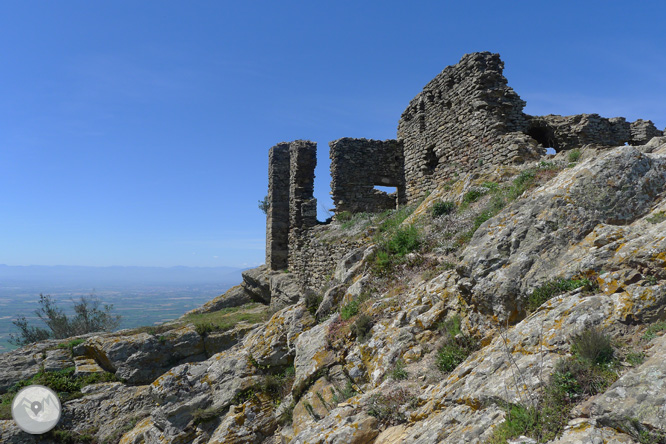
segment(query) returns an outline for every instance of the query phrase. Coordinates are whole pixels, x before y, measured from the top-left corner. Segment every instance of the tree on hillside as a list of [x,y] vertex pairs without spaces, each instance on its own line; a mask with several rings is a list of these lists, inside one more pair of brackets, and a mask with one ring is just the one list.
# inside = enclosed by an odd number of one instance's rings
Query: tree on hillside
[[99,299],[92,295],[88,296],[82,296],[78,302],[74,302],[74,316],[69,318],[49,295],[40,294],[40,308],[34,311],[37,315],[46,325],[48,329],[29,325],[27,319],[22,315],[12,322],[19,330],[18,334],[11,334],[9,341],[16,345],[24,345],[48,339],[61,339],[93,332],[104,331],[110,331],[118,327],[122,316],[112,314],[113,305],[105,304],[100,308],[101,303]]

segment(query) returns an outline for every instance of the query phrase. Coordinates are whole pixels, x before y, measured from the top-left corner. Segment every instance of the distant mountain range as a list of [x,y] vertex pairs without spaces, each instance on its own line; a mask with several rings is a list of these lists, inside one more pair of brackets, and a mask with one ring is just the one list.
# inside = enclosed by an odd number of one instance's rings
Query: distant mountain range
[[229,267],[187,267],[183,266],[169,267],[114,266],[104,267],[76,266],[11,266],[0,264],[0,286],[27,285],[27,284],[50,285],[116,286],[139,285],[197,285],[206,284],[241,283],[241,273],[244,269]]

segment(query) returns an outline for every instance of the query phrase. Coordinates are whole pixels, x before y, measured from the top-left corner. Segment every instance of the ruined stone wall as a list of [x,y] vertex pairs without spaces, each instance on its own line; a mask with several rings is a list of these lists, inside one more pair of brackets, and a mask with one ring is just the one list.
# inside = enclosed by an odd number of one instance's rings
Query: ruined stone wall
[[299,140],[292,142],[285,142],[277,144],[269,150],[269,181],[266,238],[266,263],[271,270],[281,270],[289,267],[289,250],[296,247],[295,232],[316,225],[316,201],[313,197],[314,185],[314,171],[316,164],[316,143],[308,141]]
[[651,121],[638,120],[632,123],[628,122],[623,117],[607,118],[602,117],[597,114],[579,114],[581,115],[565,116],[553,115],[529,117],[529,126],[525,132],[545,147],[551,147],[558,151],[566,150],[581,147],[585,145],[609,146],[618,146],[627,143],[634,145],[642,145],[646,143],[654,136],[661,135],[661,131],[657,130]]
[[326,288],[332,277],[338,261],[348,253],[363,246],[367,246],[367,239],[350,239],[344,232],[340,233],[334,225],[319,225],[312,228],[298,231],[297,236],[294,232],[294,238],[297,242],[298,248],[290,248],[289,253],[289,270],[297,276],[298,281],[301,286],[319,292]]
[[527,116],[522,112],[525,102],[509,87],[503,73],[503,64],[498,55],[485,52],[465,55],[457,65],[449,66],[424,87],[422,92],[415,97],[403,113],[398,125],[398,139],[404,146],[406,193],[408,202],[413,202],[440,183],[450,178],[454,172],[463,172],[493,164],[503,164],[521,162],[539,156],[535,141],[523,133],[528,124]]
[[584,114],[572,116],[560,116],[552,115],[533,117],[523,113],[524,102],[508,85],[503,73],[503,63],[497,54],[485,52],[464,55],[457,65],[449,66],[425,86],[404,111],[398,125],[398,139],[404,145],[404,172],[407,202],[412,203],[456,173],[500,164],[519,163],[539,157],[548,146],[558,151],[581,147],[585,145],[616,146],[626,143],[637,145],[646,144],[652,137],[663,135],[650,121],[638,120],[630,124],[622,117],[604,118],[596,114]]
[[[383,141],[363,139],[343,138],[330,142],[331,176],[331,191],[336,213],[346,211],[353,212],[375,212],[395,208],[400,204],[406,203],[404,172],[404,161],[402,144],[395,140],[387,140]],[[390,187],[396,187],[396,192],[391,194],[375,189],[375,185]]]

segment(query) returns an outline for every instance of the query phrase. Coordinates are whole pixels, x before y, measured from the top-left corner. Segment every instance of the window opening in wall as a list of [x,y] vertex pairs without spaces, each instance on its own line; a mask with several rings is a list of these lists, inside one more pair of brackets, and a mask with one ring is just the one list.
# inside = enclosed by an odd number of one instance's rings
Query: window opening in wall
[[387,194],[396,193],[397,193],[397,187],[383,186],[378,185],[374,186],[374,188],[375,190],[383,192]]
[[555,153],[560,149],[554,135],[553,131],[550,127],[546,126],[539,125],[537,126],[533,126],[528,129],[527,134],[534,139],[540,144],[547,149],[547,154],[552,153],[548,150],[552,149]]
[[435,152],[435,145],[431,145],[426,151],[425,158],[425,165],[424,172],[427,174],[433,174],[439,162],[439,160]]
[[377,208],[388,209],[393,209],[397,208],[398,204],[398,190],[396,186],[374,185],[375,199],[379,199],[376,202]]

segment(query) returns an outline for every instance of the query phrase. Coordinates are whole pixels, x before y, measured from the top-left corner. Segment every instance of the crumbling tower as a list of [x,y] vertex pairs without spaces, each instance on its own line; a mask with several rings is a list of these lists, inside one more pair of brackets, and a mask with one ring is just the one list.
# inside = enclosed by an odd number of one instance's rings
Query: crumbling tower
[[316,225],[316,201],[313,197],[314,185],[314,171],[316,164],[316,143],[302,140],[290,142],[282,142],[271,148],[269,152],[269,187],[267,201],[268,205],[266,231],[266,264],[272,270],[280,270],[288,268],[288,261],[290,245],[290,240],[295,238],[298,231]]

